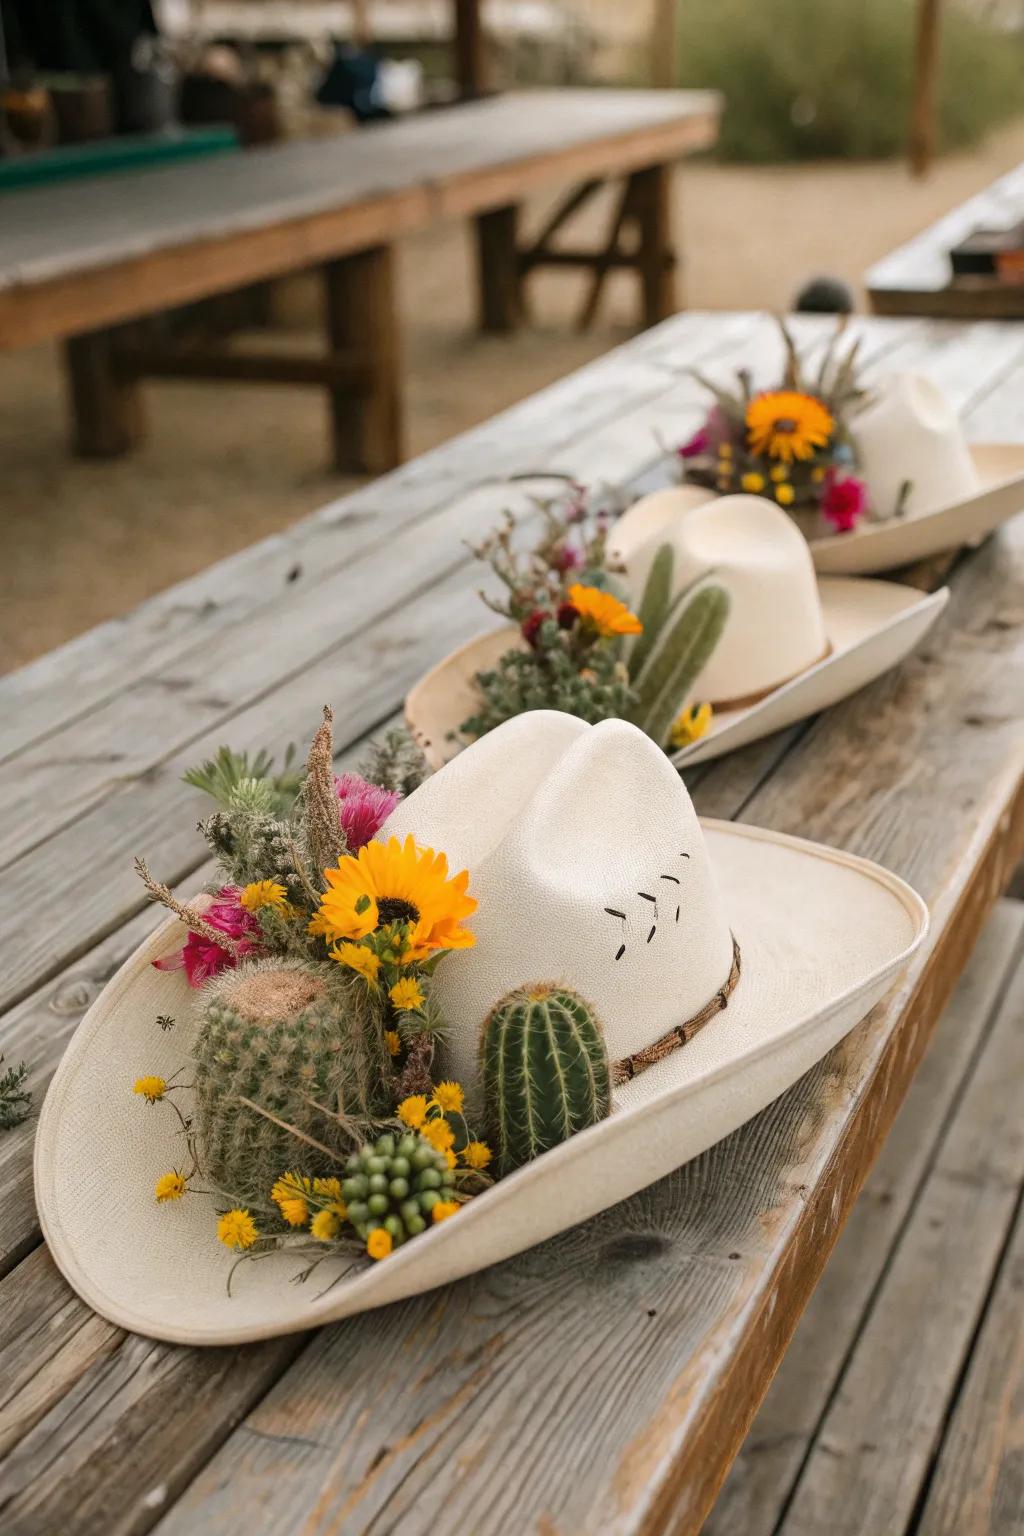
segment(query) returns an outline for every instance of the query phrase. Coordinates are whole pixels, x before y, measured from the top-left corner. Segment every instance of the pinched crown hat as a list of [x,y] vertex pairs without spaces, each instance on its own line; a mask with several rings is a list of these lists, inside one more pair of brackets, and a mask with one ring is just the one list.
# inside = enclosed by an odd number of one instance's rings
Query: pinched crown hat
[[[170,1074],[195,1035],[199,1010],[180,973],[158,976],[150,962],[181,944],[181,925],[167,922],[124,966],[82,1022],[56,1074],[41,1115],[36,1147],[36,1191],[43,1228],[57,1264],[86,1301],[115,1323],[145,1334],[191,1344],[225,1344],[301,1330],[428,1290],[508,1257],[629,1196],[711,1145],[777,1096],[867,1013],[924,937],[928,914],[919,897],[894,875],[851,855],[755,828],[697,820],[684,784],[655,745],[633,726],[614,720],[592,726],[546,710],[510,720],[426,782],[394,811],[380,836],[412,834],[469,870],[476,947],[442,958],[433,990],[451,1032],[446,1069],[475,1087],[478,1040],[486,1014],[507,991],[524,984],[567,983],[590,1002],[604,1031],[615,1083],[610,1115],[519,1169],[373,1268],[351,1275],[325,1261],[326,1286],[297,1287],[286,1252],[243,1267],[227,1292],[232,1257],[210,1239],[207,1202],[197,1194],[168,1211],[156,1208],[151,1187],[169,1152],[111,1082],[130,1081],[143,1064]],[[119,1167],[117,1220],[110,1220],[110,1192],[93,1170]],[[154,1008],[174,1010],[176,1039],[151,1029]]]

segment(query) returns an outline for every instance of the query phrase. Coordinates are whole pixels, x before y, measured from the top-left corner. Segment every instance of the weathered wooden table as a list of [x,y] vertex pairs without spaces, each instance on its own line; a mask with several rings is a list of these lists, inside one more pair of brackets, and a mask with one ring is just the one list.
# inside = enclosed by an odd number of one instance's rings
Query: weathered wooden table
[[[63,338],[76,450],[99,457],[129,450],[143,432],[139,380],[151,376],[315,386],[327,390],[336,467],[379,473],[403,458],[400,347],[394,288],[394,244],[399,238],[445,217],[472,216],[476,232],[481,325],[487,330],[511,330],[519,317],[522,282],[537,266],[573,266],[590,272],[588,318],[609,270],[627,266],[638,273],[643,324],[651,325],[676,311],[671,216],[671,168],[676,159],[714,143],[721,103],[714,91],[560,90],[498,96],[375,126],[339,138],[287,144],[193,164],[14,194],[0,208],[0,349]],[[130,323],[177,305],[310,267],[323,271],[327,350],[321,356],[166,344]],[[553,237],[605,182],[624,181],[606,243],[601,250],[553,245]],[[538,189],[579,182],[533,240],[524,239],[519,206]]]
[[[931,938],[888,999],[816,1069],[750,1125],[654,1188],[561,1238],[451,1288],[308,1336],[234,1350],[186,1351],[128,1336],[89,1313],[60,1279],[42,1246],[31,1193],[32,1122],[0,1136],[0,1528],[14,1536],[138,1533],[423,1533],[449,1527],[482,1536],[618,1536],[698,1531],[927,1046],[931,1028],[1024,844],[1021,731],[1024,714],[1024,517],[952,567],[953,601],[920,653],[845,705],[691,775],[698,809],[827,841],[882,861],[910,880],[932,904]],[[675,319],[487,424],[0,682],[0,861],[0,1049],[31,1062],[39,1092],[90,1001],[159,914],[144,907],[130,855],[144,850],[158,872],[193,889],[205,872],[183,768],[225,741],[242,748],[302,738],[328,699],[345,754],[396,712],[405,689],[424,667],[488,622],[475,594],[480,574],[461,544],[544,483],[510,477],[553,471],[650,487],[666,474],[655,439],[687,436],[705,404],[687,369],[772,368],[779,358],[775,328],[762,317],[692,315]],[[859,321],[868,362],[926,371],[961,406],[973,437],[1003,439],[1024,434],[1024,334],[1010,325]],[[820,347],[829,324],[806,317],[794,322],[802,345]]]
[[953,279],[950,250],[977,229],[1005,229],[1024,220],[1024,162],[872,266],[864,276],[871,307],[878,315],[971,319],[1024,319],[1024,284],[1004,282],[985,277]]

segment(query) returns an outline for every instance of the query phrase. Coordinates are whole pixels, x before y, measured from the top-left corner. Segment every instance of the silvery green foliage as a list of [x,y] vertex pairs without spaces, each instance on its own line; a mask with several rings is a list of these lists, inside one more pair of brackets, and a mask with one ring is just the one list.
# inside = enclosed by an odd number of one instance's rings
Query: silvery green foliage
[[236,753],[226,747],[219,748],[215,757],[186,772],[183,776],[184,781],[210,795],[225,809],[231,806],[233,793],[243,784],[254,780],[264,783],[270,791],[271,803],[264,808],[282,816],[289,812],[301,784],[302,772],[293,767],[295,748],[291,744],[287,749],[280,772],[274,772],[274,759],[262,748],[251,760],[248,753]]
[[359,765],[358,772],[368,782],[386,790],[400,792],[405,798],[429,775],[429,768],[422,752],[408,732],[402,726],[387,730],[381,738],[371,741],[364,757]]
[[[27,1065],[23,1062],[0,1073],[0,1130],[10,1130],[22,1123],[30,1115],[32,1104],[32,1094],[24,1085],[27,1078],[28,1070]],[[0,1067],[5,1059],[0,1054]]]

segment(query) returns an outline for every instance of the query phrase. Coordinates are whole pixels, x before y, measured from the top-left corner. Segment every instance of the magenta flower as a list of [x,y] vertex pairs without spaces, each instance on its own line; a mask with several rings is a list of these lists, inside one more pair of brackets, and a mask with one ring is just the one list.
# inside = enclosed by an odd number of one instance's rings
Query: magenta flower
[[563,545],[553,554],[552,563],[561,574],[567,574],[580,568],[583,563],[583,557],[580,551],[569,545]]
[[190,986],[197,988],[224,969],[234,967],[241,956],[260,952],[260,928],[257,917],[240,905],[241,889],[225,885],[202,915],[209,925],[237,942],[238,950],[234,952],[217,944],[200,934],[190,933],[182,949],[175,954],[153,962],[155,968],[166,971],[184,969]]
[[821,503],[822,514],[840,532],[853,531],[860,517],[867,511],[867,487],[863,481],[853,476],[841,477],[833,467],[826,472]]
[[339,801],[339,814],[340,824],[345,834],[349,851],[355,853],[370,841],[401,799],[400,792],[387,790],[369,783],[358,774],[349,773],[335,777],[335,786]]
[[685,461],[691,458],[701,457],[716,452],[719,445],[730,439],[730,424],[724,413],[718,405],[711,408],[703,424],[691,438],[677,449],[678,456]]

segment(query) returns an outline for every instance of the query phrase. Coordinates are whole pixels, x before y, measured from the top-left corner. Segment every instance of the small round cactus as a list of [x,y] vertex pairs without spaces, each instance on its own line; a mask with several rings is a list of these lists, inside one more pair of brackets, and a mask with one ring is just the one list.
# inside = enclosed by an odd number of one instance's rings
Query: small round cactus
[[610,1072],[603,1032],[593,1009],[572,990],[552,983],[521,987],[500,1000],[484,1024],[481,1040],[481,1066],[488,1130],[501,1175],[509,1172],[607,1116],[610,1106]]
[[438,1152],[423,1138],[411,1132],[398,1136],[388,1133],[363,1147],[346,1161],[342,1192],[350,1221],[364,1242],[373,1231],[382,1228],[388,1232],[395,1247],[424,1231],[437,1204],[451,1201],[455,1176],[443,1152]]
[[[207,990],[202,1021],[194,1047],[197,1124],[204,1175],[218,1189],[238,1201],[261,1204],[285,1167],[313,1177],[333,1172],[332,1160],[284,1128],[288,1125],[341,1154],[349,1143],[332,1115],[380,1116],[387,1113],[386,1081],[389,1057],[366,987],[335,965],[294,960],[259,960],[222,974]],[[249,1101],[285,1124],[279,1124],[241,1100]]]

